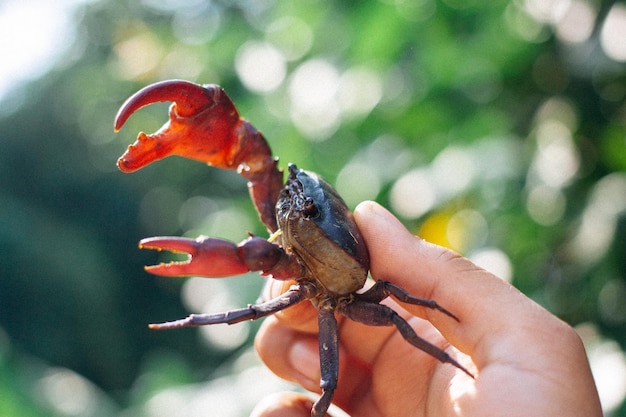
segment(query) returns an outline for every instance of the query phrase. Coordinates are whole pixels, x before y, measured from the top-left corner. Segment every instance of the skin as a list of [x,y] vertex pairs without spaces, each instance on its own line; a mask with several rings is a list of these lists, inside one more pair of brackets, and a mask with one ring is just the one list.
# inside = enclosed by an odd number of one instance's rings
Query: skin
[[[340,375],[333,402],[351,415],[364,417],[387,416],[571,416],[599,417],[603,414],[582,342],[573,328],[544,309],[507,283],[455,253],[415,237],[392,215],[376,203],[364,202],[355,209],[356,220],[369,249],[371,260],[371,273],[374,279],[385,279],[403,287],[412,294],[433,299],[457,316],[459,323],[438,312],[415,306],[400,306],[390,299],[384,301],[410,322],[418,334],[445,350],[476,376],[474,380],[450,365],[442,364],[410,345],[391,327],[368,327],[340,317]],[[265,320],[256,340],[257,351],[269,368],[280,377],[299,384],[307,390],[319,392],[319,365],[316,312],[310,303],[303,303]],[[279,393],[261,402],[251,414],[255,417],[282,417],[309,416],[312,402],[308,396],[294,393]],[[266,290],[272,295],[278,295],[288,283],[273,281]]]

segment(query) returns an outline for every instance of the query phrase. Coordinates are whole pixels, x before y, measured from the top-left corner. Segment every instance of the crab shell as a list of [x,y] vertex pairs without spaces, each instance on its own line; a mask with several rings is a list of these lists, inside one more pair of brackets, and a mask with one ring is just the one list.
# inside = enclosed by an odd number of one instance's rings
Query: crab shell
[[340,295],[347,295],[363,287],[369,268],[369,254],[354,220],[352,213],[333,187],[315,173],[298,169],[292,163],[289,167],[289,178],[286,185],[281,191],[276,207],[277,221],[280,229],[279,244],[288,252],[294,253],[304,263],[307,279],[319,282],[327,291]]

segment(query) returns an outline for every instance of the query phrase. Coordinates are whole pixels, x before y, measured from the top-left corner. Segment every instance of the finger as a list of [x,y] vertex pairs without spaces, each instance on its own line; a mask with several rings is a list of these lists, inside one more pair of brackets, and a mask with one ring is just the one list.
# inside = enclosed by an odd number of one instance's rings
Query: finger
[[[313,334],[318,332],[317,315],[317,311],[313,305],[307,300],[289,307],[273,315],[277,318],[286,326],[303,333]],[[292,281],[281,281],[269,278],[263,290],[263,298],[267,300],[275,298],[287,291],[295,283]]]
[[[260,357],[272,372],[282,378],[300,385],[309,391],[320,393],[320,367],[319,344],[317,334],[307,334],[299,332],[290,327],[285,325],[283,321],[273,317],[269,317],[264,321],[255,339],[255,346]],[[340,337],[339,383],[332,402],[345,409],[349,409],[357,396],[366,395],[371,377],[371,367],[344,348]],[[349,320],[346,324],[353,324]]]
[[261,359],[277,376],[300,385],[308,390],[313,391],[319,388],[320,368],[319,357],[314,354],[318,345],[317,334],[306,334],[295,330],[287,324],[289,323],[272,316],[265,319],[259,330],[255,339],[255,347]]
[[288,392],[280,392],[266,397],[260,402],[256,406],[251,413],[251,417],[310,417],[311,408],[313,404],[310,398],[305,395]]
[[355,209],[355,218],[369,249],[371,261],[371,272],[374,278],[388,280],[402,287],[414,295],[435,300],[459,318],[460,324],[435,311],[421,307],[402,305],[408,310],[431,321],[451,343],[480,362],[487,362],[496,352],[491,348],[506,346],[514,351],[527,350],[525,354],[541,354],[533,350],[526,338],[537,336],[529,333],[529,328],[535,330],[540,329],[544,336],[554,331],[562,332],[567,326],[522,294],[509,284],[450,250],[429,243],[412,235],[396,218],[378,204],[371,202],[364,202]]

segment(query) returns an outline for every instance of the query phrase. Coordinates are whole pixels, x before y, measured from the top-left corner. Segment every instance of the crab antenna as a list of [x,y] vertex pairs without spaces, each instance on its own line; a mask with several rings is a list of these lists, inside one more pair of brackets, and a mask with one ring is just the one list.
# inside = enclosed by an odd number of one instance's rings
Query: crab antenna
[[131,115],[136,111],[143,107],[156,102],[174,102],[176,107],[176,113],[182,117],[188,117],[207,107],[214,102],[215,95],[219,94],[220,88],[214,85],[201,86],[184,80],[169,80],[150,85],[140,90],[127,99],[119,110],[115,118],[114,125],[115,131],[119,131]]

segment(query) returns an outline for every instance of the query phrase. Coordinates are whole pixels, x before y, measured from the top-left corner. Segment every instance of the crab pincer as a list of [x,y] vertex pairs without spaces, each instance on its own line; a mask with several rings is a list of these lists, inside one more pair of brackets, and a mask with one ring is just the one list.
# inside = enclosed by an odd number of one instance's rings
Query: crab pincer
[[263,135],[248,122],[241,118],[233,103],[221,87],[211,84],[202,86],[187,81],[171,80],[153,84],[140,90],[125,101],[115,117],[114,128],[118,132],[133,113],[142,108],[156,102],[173,102],[169,112],[169,120],[154,134],[139,133],[136,140],[118,160],[117,164],[122,172],[133,172],[168,156],[175,155],[197,160],[218,168],[236,170],[249,181],[248,185],[251,197],[262,221],[271,233],[276,231],[277,227],[274,210],[274,203],[283,185],[283,174],[277,167],[277,160],[272,156],[271,151]]
[[289,279],[299,276],[302,272],[301,266],[293,257],[288,255],[278,246],[271,243],[265,239],[255,236],[251,236],[237,245],[229,241],[203,236],[193,239],[181,237],[154,237],[143,239],[139,242],[140,249],[166,250],[175,253],[184,253],[188,255],[188,259],[184,261],[176,261],[144,267],[146,271],[156,275],[172,277],[198,276],[209,277],[224,277],[242,274],[251,271],[260,271],[265,275],[270,275],[276,279]]

